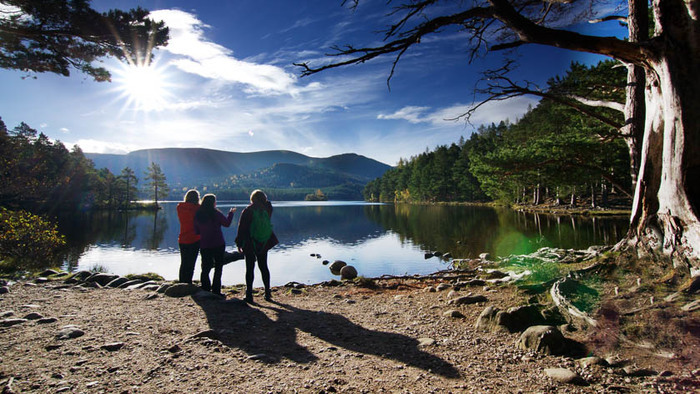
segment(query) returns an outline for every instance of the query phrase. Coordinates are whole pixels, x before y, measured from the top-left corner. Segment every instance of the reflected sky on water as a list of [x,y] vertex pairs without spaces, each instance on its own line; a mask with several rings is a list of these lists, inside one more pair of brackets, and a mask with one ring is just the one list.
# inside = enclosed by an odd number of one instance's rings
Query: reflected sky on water
[[[582,249],[592,245],[615,243],[626,233],[628,218],[580,218],[527,214],[510,210],[484,207],[371,204],[360,202],[272,202],[275,208],[271,223],[281,243],[268,253],[273,285],[281,285],[293,281],[310,284],[337,278],[321,261],[342,260],[357,268],[359,275],[370,277],[386,275],[424,274],[450,268],[449,260],[423,257],[426,251],[450,252],[455,258],[473,258],[486,251],[496,256],[531,252],[545,246]],[[61,225],[61,230],[67,234],[71,248],[64,267],[71,270],[98,268],[120,275],[154,272],[171,281],[178,277],[179,255],[177,240],[179,225],[174,203],[164,203],[160,212],[97,212]],[[223,229],[228,251],[233,251],[237,222],[246,202],[220,202],[217,207],[224,213],[232,206],[237,207],[232,227]],[[223,285],[244,283],[244,261],[238,261],[224,266]],[[259,273],[256,268],[256,286],[260,286]],[[199,277],[199,258],[194,278]],[[311,254],[321,254],[321,258],[312,257]]]

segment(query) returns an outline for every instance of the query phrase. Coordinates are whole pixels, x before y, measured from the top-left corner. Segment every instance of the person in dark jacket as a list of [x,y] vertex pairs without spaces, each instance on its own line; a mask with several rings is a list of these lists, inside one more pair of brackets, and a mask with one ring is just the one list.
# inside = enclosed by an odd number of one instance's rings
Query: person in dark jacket
[[[221,227],[229,227],[233,218],[235,207],[230,209],[226,217],[216,207],[216,198],[214,194],[207,194],[202,199],[201,205],[195,216],[194,224],[195,232],[200,235],[201,261],[201,286],[203,290],[210,291],[215,294],[221,295],[221,279],[223,270],[224,260],[225,242]],[[211,282],[209,278],[209,273],[214,267],[214,274]]]
[[194,231],[194,218],[196,213],[200,206],[199,201],[200,196],[197,190],[192,189],[187,192],[184,198],[184,202],[179,202],[176,208],[180,226],[180,231],[178,239],[181,261],[179,271],[179,283],[192,283],[196,260],[200,249],[200,236]]
[[252,203],[246,207],[241,214],[239,221],[237,232],[237,236],[235,241],[239,251],[245,255],[246,267],[246,291],[245,302],[253,303],[253,295],[252,295],[254,276],[254,271],[256,260],[260,270],[265,290],[264,298],[268,301],[271,301],[270,280],[270,274],[267,262],[267,254],[268,250],[277,244],[278,240],[273,231],[271,232],[267,240],[254,240],[251,234],[251,226],[256,211],[263,212],[267,215],[268,223],[273,210],[272,205],[265,194],[260,190],[256,190],[251,193],[250,202]]

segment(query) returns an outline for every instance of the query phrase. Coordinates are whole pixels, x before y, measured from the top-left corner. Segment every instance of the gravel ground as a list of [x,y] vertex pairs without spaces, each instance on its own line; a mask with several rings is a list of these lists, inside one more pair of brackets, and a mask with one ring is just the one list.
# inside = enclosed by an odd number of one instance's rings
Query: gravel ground
[[[634,377],[618,368],[597,366],[583,367],[571,358],[526,352],[515,347],[520,334],[493,334],[474,331],[475,320],[488,304],[504,309],[524,302],[510,287],[468,289],[487,298],[488,302],[469,305],[447,305],[449,290],[429,292],[426,287],[438,285],[441,279],[377,279],[377,287],[367,288],[349,284],[338,286],[307,286],[302,289],[276,288],[271,303],[256,295],[253,306],[240,301],[241,293],[230,287],[225,300],[199,294],[175,299],[152,291],[90,288],[53,283],[14,282],[8,286],[9,292],[0,296],[0,386],[4,392],[50,392],[188,393],[367,392],[427,393],[436,392],[492,392],[497,393],[538,392],[687,392],[699,389],[697,365],[673,366],[662,375]],[[577,373],[585,385],[556,382],[545,373],[547,368],[564,368]],[[60,334],[74,338],[58,339]]]

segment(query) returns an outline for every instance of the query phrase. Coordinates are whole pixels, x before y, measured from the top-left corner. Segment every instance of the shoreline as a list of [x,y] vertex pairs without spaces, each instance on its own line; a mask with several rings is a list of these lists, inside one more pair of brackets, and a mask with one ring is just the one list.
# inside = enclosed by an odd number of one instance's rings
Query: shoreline
[[[609,391],[637,391],[686,392],[700,388],[700,364],[697,359],[667,358],[624,346],[604,352],[592,351],[598,358],[550,354],[518,347],[524,332],[478,328],[477,323],[489,307],[504,311],[530,304],[533,298],[514,287],[485,282],[476,270],[438,272],[429,276],[376,278],[368,282],[331,282],[314,285],[290,284],[273,288],[273,302],[265,302],[258,293],[252,306],[243,302],[234,288],[224,286],[225,300],[194,289],[190,295],[172,296],[157,283],[129,289],[111,288],[86,280],[68,283],[64,280],[24,280],[8,285],[8,293],[0,295],[0,355],[0,387],[18,392],[47,391],[192,392],[213,391],[284,392],[318,392],[444,391],[507,392],[560,391],[586,393]],[[589,338],[587,330],[570,331],[561,325],[561,334],[572,340],[584,342]]]

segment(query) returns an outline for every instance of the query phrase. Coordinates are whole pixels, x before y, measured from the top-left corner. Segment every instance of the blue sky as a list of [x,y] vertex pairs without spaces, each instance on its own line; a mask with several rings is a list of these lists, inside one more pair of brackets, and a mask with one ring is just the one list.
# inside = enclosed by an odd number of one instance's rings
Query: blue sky
[[[470,124],[447,120],[465,112],[474,102],[473,88],[483,69],[497,65],[504,55],[495,53],[469,64],[464,36],[451,31],[424,41],[403,56],[388,89],[386,81],[394,57],[380,58],[365,64],[346,67],[300,78],[300,69],[291,63],[303,61],[323,62],[332,45],[378,45],[383,35],[377,32],[389,24],[385,0],[367,0],[355,12],[341,6],[341,0],[239,0],[235,1],[93,0],[93,7],[103,12],[111,8],[129,9],[138,6],[151,10],[154,19],[163,19],[171,30],[170,45],[155,52],[154,73],[137,80],[134,72],[110,58],[103,63],[113,74],[112,83],[98,83],[75,71],[69,78],[50,74],[38,74],[36,80],[19,71],[0,70],[0,116],[10,129],[22,121],[70,147],[77,143],[85,152],[122,153],[145,148],[198,147],[241,152],[286,149],[317,157],[353,152],[390,164],[470,135],[479,124],[518,119],[536,99],[525,97],[487,105],[475,113]],[[520,60],[517,77],[544,85],[548,78],[564,72],[572,60],[591,63],[601,59],[585,54],[532,45],[510,54]],[[606,35],[620,34],[618,25],[611,23],[577,27]]]

